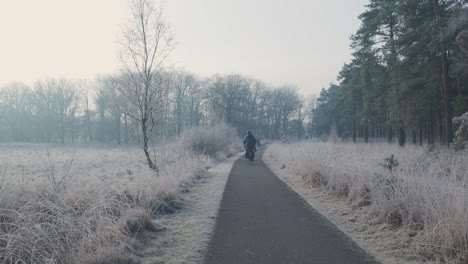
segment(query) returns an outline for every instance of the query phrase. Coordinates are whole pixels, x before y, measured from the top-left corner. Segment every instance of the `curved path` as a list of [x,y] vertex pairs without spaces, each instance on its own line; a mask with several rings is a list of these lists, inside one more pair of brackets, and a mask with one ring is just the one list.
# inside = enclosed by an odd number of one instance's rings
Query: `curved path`
[[374,259],[365,253],[331,223],[311,207],[272,173],[261,160],[257,161],[250,165],[247,160],[242,157],[235,164],[230,175],[224,192],[215,230],[206,259],[207,264],[245,264],[249,263],[262,264],[339,263],[351,264],[356,263],[377,263]]

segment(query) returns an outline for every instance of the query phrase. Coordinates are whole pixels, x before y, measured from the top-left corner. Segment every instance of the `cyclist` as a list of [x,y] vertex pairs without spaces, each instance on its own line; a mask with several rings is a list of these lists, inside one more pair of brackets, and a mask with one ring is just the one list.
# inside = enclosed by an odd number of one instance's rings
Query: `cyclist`
[[250,161],[254,161],[257,140],[255,138],[252,134],[251,131],[247,131],[247,135],[244,137],[243,141],[244,147],[246,150],[245,158],[249,159]]

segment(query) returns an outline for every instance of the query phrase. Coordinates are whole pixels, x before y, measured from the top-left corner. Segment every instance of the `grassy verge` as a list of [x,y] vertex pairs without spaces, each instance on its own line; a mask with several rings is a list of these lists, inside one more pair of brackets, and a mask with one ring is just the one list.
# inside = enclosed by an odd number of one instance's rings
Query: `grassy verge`
[[[234,130],[224,125],[204,129],[203,141],[210,153],[200,152],[193,147],[194,133],[189,131],[177,142],[163,146],[157,146],[154,153],[161,172],[157,175],[145,165],[142,151],[137,148],[60,148],[48,149],[43,146],[4,147],[0,151],[0,252],[0,263],[128,263],[132,261],[128,257],[137,243],[140,232],[144,230],[158,230],[151,220],[155,214],[173,211],[179,194],[188,190],[193,182],[197,180],[206,169],[213,164],[214,157],[228,156],[236,151]],[[220,145],[216,143],[218,138],[224,138],[224,144]]]
[[421,147],[409,147],[401,148],[391,145],[337,144],[302,142],[288,145],[276,144],[270,145],[265,154],[268,164],[276,171],[281,171],[300,181],[308,188],[316,188],[347,201],[354,209],[367,213],[366,217],[374,224],[384,224],[403,235],[411,238],[409,244],[401,245],[413,248],[421,260],[443,260],[452,262],[465,261],[468,253],[468,198],[466,186],[468,177],[468,154],[464,152],[455,153],[447,149],[431,150]]

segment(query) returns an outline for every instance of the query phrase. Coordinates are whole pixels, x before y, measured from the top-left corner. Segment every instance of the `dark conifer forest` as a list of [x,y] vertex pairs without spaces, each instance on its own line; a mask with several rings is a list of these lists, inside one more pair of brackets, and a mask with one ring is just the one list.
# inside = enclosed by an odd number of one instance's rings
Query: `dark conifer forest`
[[389,142],[422,144],[439,142],[447,145],[453,140],[454,132],[453,117],[460,116],[468,110],[468,53],[467,49],[468,33],[468,9],[464,1],[453,0],[407,1],[370,0],[367,10],[360,15],[361,25],[352,37],[353,58],[351,62],[344,65],[338,77],[338,83],[322,90],[318,99],[312,126],[315,135],[327,134],[333,126],[340,137],[356,141],[360,138],[367,143],[372,138],[385,138]]

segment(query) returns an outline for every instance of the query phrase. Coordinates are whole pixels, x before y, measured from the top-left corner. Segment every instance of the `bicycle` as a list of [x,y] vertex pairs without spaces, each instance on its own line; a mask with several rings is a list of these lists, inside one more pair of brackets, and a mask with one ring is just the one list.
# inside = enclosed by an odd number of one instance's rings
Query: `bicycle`
[[249,166],[253,161],[254,163],[255,152],[254,148],[250,147],[245,147],[246,150],[245,157],[246,158],[249,160]]

